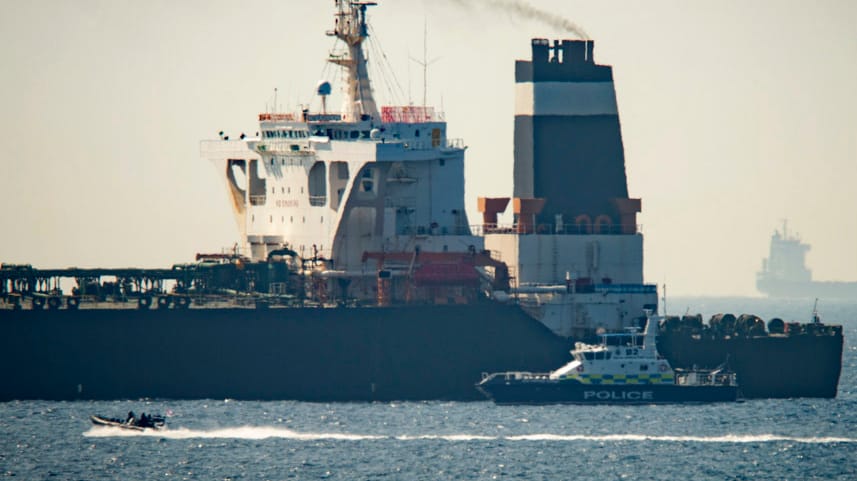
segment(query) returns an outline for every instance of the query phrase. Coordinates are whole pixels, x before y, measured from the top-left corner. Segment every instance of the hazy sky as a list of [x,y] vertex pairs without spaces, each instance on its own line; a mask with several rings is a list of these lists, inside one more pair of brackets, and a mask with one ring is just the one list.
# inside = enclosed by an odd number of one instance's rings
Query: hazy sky
[[[333,41],[323,34],[332,24],[332,1],[286,0],[129,1],[125,0],[28,1],[0,0],[0,106],[0,131],[5,138],[0,173],[0,262],[31,263],[40,267],[93,266],[168,266],[234,244],[238,236],[225,190],[213,166],[199,157],[199,143],[223,130],[233,135],[257,131],[256,114],[273,105],[274,89],[283,108],[309,102],[321,75],[334,71],[324,61]],[[603,1],[531,0],[529,4],[577,23],[596,43],[596,62],[613,65],[631,196],[643,198],[646,282],[668,285],[670,295],[755,295],[755,274],[767,252],[770,236],[785,217],[812,247],[807,259],[816,279],[857,281],[857,1]],[[422,102],[422,69],[408,57],[422,58],[424,22],[428,30],[428,101],[444,109],[451,137],[462,137],[467,145],[467,203],[472,224],[478,222],[475,197],[511,195],[514,59],[529,59],[531,37],[563,38],[571,35],[544,24],[491,8],[497,2],[453,0],[382,0],[370,12],[375,35],[402,88],[396,102]],[[376,74],[375,87],[382,104],[390,103],[387,84]],[[380,64],[380,54],[370,52],[370,62]]]

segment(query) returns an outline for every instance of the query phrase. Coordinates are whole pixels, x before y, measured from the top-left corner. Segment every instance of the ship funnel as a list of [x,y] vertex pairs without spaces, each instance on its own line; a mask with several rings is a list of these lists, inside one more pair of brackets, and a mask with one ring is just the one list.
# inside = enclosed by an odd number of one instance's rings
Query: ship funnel
[[546,199],[545,207],[538,215],[537,223],[550,224],[560,215],[565,219],[589,218],[600,219],[610,227],[610,231],[627,234],[635,233],[635,215],[639,210],[639,201],[628,197],[623,145],[611,65],[597,65],[594,60],[594,42],[590,40],[552,40],[537,38],[531,40],[532,60],[517,60],[515,67],[516,82],[514,152],[514,197]]

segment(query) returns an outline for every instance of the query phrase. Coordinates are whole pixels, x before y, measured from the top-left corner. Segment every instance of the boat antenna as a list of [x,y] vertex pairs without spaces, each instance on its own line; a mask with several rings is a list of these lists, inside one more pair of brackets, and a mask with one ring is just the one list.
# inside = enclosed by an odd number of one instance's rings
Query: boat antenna
[[664,308],[664,315],[666,318],[667,314],[667,285],[664,281],[663,288],[663,295],[662,299]]
[[819,317],[817,308],[818,304],[818,298],[815,299],[813,310],[812,313],[812,321],[814,324],[818,324],[821,322]]
[[273,114],[278,112],[278,100],[277,102],[278,94],[278,90],[275,86],[274,91]]

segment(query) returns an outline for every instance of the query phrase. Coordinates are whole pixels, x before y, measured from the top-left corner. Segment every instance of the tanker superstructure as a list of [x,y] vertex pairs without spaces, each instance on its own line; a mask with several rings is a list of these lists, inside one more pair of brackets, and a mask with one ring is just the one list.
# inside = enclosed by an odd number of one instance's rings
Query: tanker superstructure
[[321,82],[317,90],[323,105],[321,112],[260,113],[260,138],[202,141],[202,155],[214,162],[227,181],[245,250],[253,260],[265,260],[271,252],[289,246],[302,259],[319,259],[317,275],[358,280],[366,276],[364,253],[387,252],[467,252],[482,248],[482,239],[471,234],[464,204],[464,147],[461,139],[448,139],[443,115],[430,107],[406,106],[376,107],[362,45],[367,36],[366,10],[372,3],[337,2],[335,28],[327,34],[339,38],[345,48],[331,53],[329,61],[341,67],[344,79],[342,112],[327,112],[326,99],[331,92],[330,82]]
[[[592,40],[532,41],[532,60],[516,63],[515,184],[512,198],[479,198],[482,225],[470,227],[464,204],[464,142],[449,138],[442,114],[427,106],[376,107],[362,45],[368,35],[366,12],[374,3],[337,0],[331,32],[343,45],[327,59],[344,70],[342,111],[328,112],[326,100],[333,87],[325,81],[317,86],[321,109],[259,114],[259,136],[202,141],[201,152],[223,175],[243,244],[230,252],[198,256],[197,262],[160,269],[35,269],[25,265],[0,268],[2,379],[0,399],[108,399],[145,397],[331,400],[479,399],[473,384],[484,372],[550,369],[567,361],[574,340],[638,325],[647,310],[657,310],[657,288],[643,283],[643,238],[635,220],[642,203],[628,196],[620,125],[610,67],[594,63]],[[794,380],[751,362],[744,368],[772,373],[759,397],[789,395],[834,396],[840,368],[826,361],[802,366],[821,382],[795,388]],[[797,359],[815,359],[811,351],[822,349],[841,359],[842,330],[827,326],[801,344]],[[768,337],[756,329],[742,346],[718,344],[710,356],[740,358],[760,345],[750,337]],[[75,279],[77,285],[69,296],[59,289],[59,278]],[[512,204],[513,224],[498,225],[498,215]],[[798,345],[785,337],[778,347]]]

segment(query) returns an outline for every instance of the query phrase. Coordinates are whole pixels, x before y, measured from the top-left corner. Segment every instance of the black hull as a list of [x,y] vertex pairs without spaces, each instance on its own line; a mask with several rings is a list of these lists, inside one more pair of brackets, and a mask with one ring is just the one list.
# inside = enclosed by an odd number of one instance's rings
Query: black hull
[[[473,386],[485,372],[548,371],[569,361],[570,341],[558,337],[514,306],[485,302],[466,306],[421,306],[376,308],[192,309],[144,310],[92,309],[45,311],[0,310],[0,401],[29,398],[46,400],[167,398],[180,399],[223,398],[269,400],[291,399],[308,401],[479,400],[484,398]],[[695,342],[676,338],[658,343],[675,367],[716,367],[728,354],[745,397],[835,396],[841,367],[842,336],[805,336],[762,338],[734,342],[716,341]]]
[[441,399],[460,400],[483,399],[473,386],[483,372],[513,369],[550,369],[567,361],[570,345],[516,307],[487,302],[466,306],[435,306],[337,309],[331,308],[146,310],[0,311],[0,400],[23,399],[77,399],[192,398],[329,401],[407,400]]
[[702,369],[714,369],[728,359],[729,367],[736,372],[738,382],[745,398],[836,397],[842,362],[843,338],[840,331],[835,335],[800,334],[796,335],[722,339],[695,339],[688,335],[663,335],[658,338],[658,351],[669,359],[674,368],[690,369],[695,367]]
[[694,386],[660,385],[597,385],[545,380],[507,380],[500,375],[479,384],[479,389],[497,404],[663,404],[733,402],[737,400],[739,390],[734,386]]

